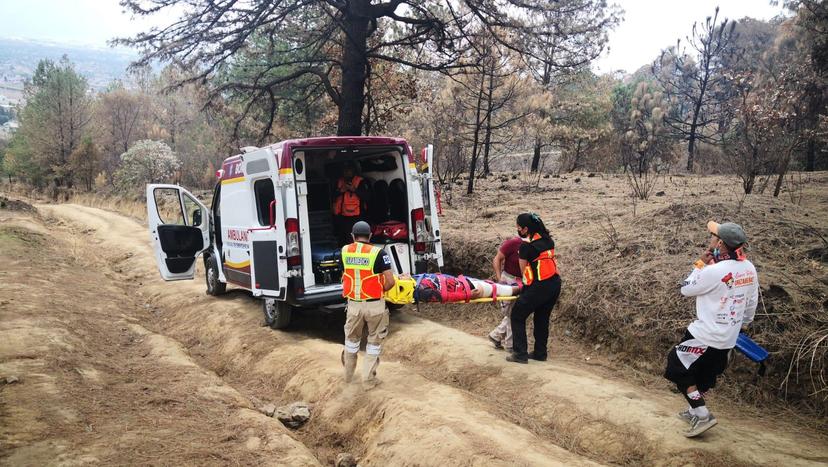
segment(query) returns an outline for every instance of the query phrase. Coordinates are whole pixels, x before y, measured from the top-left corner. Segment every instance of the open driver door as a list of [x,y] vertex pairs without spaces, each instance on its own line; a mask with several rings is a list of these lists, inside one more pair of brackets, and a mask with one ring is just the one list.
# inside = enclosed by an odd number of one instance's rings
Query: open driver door
[[156,262],[162,278],[167,281],[193,279],[197,257],[210,247],[210,211],[190,193],[179,186],[163,184],[148,184],[147,189],[147,219]]

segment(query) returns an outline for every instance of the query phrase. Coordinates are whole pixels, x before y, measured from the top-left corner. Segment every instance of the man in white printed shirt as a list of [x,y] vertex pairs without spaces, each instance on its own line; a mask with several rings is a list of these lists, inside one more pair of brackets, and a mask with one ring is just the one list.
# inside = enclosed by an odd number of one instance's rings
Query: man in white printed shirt
[[729,350],[734,349],[741,327],[752,322],[758,301],[759,287],[757,272],[753,264],[744,257],[741,247],[748,241],[742,226],[732,223],[718,223],[711,221],[707,226],[712,238],[709,247],[695,264],[695,268],[687,278],[681,290],[682,295],[696,298],[696,320],[689,325],[681,343],[673,348],[668,355],[664,377],[675,383],[689,404],[689,408],[677,415],[691,426],[684,436],[696,437],[716,425],[717,421],[705,405],[704,394],[715,386],[717,377],[727,368]]

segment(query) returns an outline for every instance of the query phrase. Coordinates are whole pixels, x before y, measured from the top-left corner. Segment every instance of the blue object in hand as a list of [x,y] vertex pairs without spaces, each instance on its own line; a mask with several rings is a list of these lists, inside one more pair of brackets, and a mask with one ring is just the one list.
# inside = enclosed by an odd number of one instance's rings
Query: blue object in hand
[[736,344],[736,348],[751,360],[760,363],[767,359],[769,354],[767,350],[760,346],[744,333],[740,332]]

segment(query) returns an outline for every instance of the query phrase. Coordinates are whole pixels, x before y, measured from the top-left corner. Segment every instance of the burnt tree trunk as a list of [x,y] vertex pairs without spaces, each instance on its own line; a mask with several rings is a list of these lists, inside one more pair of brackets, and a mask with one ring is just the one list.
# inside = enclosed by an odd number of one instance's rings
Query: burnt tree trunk
[[778,171],[777,179],[774,188],[773,197],[778,197],[781,191],[782,186],[784,179],[784,177],[787,172],[791,158],[790,152],[781,163]]
[[367,77],[368,64],[366,55],[369,24],[369,14],[370,2],[366,0],[355,0],[350,3],[344,21],[345,40],[348,44],[343,49],[340,88],[340,105],[338,118],[337,131],[338,136],[359,136],[362,131],[362,114],[365,102],[365,85]]
[[484,176],[490,175],[489,158],[491,143],[492,124],[491,123],[493,107],[494,69],[492,68],[489,75],[488,93],[486,94],[487,106],[486,120],[484,140]]
[[469,181],[467,187],[467,194],[472,194],[473,192],[476,168],[479,151],[479,137],[482,124],[481,120],[482,102],[484,92],[485,80],[485,74],[481,74],[480,88],[477,97],[476,113],[474,129],[472,158],[471,156],[469,175]]
[[[536,137],[534,144],[532,161],[531,166],[531,172],[537,172],[539,169],[542,145],[540,137]],[[549,84],[551,83],[552,71],[552,65],[547,62],[544,66],[544,70],[541,83],[544,89],[548,89]],[[539,113],[540,118],[542,119],[546,118],[546,113],[542,109]]]

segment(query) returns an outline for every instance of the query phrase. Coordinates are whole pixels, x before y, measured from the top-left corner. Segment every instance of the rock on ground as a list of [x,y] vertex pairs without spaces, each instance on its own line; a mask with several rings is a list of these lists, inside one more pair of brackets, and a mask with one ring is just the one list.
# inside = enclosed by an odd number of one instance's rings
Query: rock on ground
[[279,407],[273,415],[282,422],[286,426],[290,428],[297,428],[304,424],[310,417],[310,406],[305,402],[294,402],[294,403],[284,406]]

